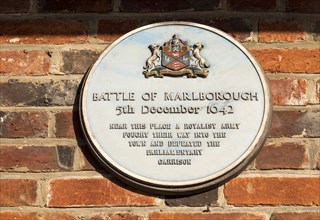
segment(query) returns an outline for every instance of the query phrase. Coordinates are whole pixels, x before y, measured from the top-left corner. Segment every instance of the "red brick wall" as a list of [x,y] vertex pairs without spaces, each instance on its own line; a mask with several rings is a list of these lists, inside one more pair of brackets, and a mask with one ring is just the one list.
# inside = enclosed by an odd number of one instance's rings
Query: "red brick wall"
[[[320,219],[320,109],[320,18],[320,1],[316,0],[183,0],[164,0],[160,1],[142,0],[69,0],[0,0],[0,89],[1,122],[0,133],[0,192],[1,220],[77,220],[128,220],[143,219],[156,220],[163,219],[174,220],[193,219],[198,220],[227,219],[292,220]],[[79,85],[87,69],[110,43],[126,32],[146,24],[172,20],[192,21],[216,27],[232,35],[254,54],[261,63],[270,80],[274,109],[272,125],[268,140],[262,151],[251,165],[236,178],[216,189],[197,195],[181,197],[161,197],[140,192],[119,182],[100,167],[90,153],[82,135],[78,119],[78,105]]]

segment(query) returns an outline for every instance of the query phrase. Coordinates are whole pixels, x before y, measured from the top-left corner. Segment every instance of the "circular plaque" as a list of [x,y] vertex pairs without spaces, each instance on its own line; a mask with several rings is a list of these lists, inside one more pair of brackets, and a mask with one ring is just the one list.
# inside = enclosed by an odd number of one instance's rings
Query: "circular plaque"
[[98,160],[112,173],[119,178],[137,187],[159,193],[170,194],[187,194],[205,190],[219,185],[236,175],[252,161],[263,145],[271,122],[271,101],[268,83],[261,67],[249,52],[239,43],[224,32],[208,26],[187,22],[164,22],[141,27],[123,36],[108,47],[101,55],[86,76],[81,92],[80,117],[85,136]]

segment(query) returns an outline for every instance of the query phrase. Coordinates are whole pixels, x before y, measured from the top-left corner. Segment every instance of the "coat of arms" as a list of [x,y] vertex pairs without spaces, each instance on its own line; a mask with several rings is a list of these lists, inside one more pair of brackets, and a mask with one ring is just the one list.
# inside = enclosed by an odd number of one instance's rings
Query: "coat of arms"
[[188,78],[207,77],[209,71],[208,70],[209,65],[206,61],[200,54],[200,52],[203,47],[202,43],[196,43],[192,46],[188,45],[188,41],[182,41],[176,33],[169,41],[165,42],[162,46],[155,44],[151,44],[149,48],[151,52],[151,56],[147,60],[145,64],[143,73],[146,78],[153,76],[158,78],[162,78],[164,76],[169,76],[173,77],[187,75]]

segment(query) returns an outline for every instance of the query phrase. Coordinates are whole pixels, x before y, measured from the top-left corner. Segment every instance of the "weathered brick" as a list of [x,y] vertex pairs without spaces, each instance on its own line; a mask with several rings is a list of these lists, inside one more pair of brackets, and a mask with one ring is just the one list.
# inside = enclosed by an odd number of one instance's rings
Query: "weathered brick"
[[44,112],[0,112],[0,116],[2,123],[0,130],[0,138],[25,138],[48,137],[48,115]]
[[288,12],[293,12],[310,13],[320,13],[320,1],[316,0],[286,0],[286,8]]
[[42,147],[34,146],[24,147],[6,146],[2,146],[0,149],[0,170],[5,171],[9,170],[28,171],[51,171],[68,170],[72,168],[73,162],[73,158],[74,148],[65,146],[49,147]]
[[5,206],[27,206],[34,205],[37,195],[37,181],[28,179],[1,179],[0,182],[0,205]]
[[178,196],[166,197],[165,202],[167,206],[188,206],[192,207],[209,206],[213,206],[217,205],[218,193],[218,189],[214,189],[203,193],[199,193],[194,195],[184,196]]
[[124,34],[130,31],[143,25],[144,24],[141,20],[131,19],[110,19],[108,20],[100,20],[98,24],[98,27],[97,38],[101,40],[108,41],[113,41],[120,37]]
[[96,51],[80,50],[74,50],[70,51],[62,52],[62,54],[63,64],[61,68],[61,71],[68,74],[82,74],[86,73],[89,68],[97,59],[100,53]]
[[320,48],[314,49],[305,49],[291,48],[289,49],[252,49],[251,51],[261,64],[265,71],[273,73],[281,72],[304,73],[316,73],[320,72],[320,67],[319,63],[320,57]]
[[306,150],[306,147],[304,143],[290,142],[283,142],[279,143],[272,143],[266,144],[258,155],[256,159],[256,168],[259,169],[299,169],[303,168],[307,166],[309,161],[308,154]]
[[262,42],[279,42],[283,41],[288,42],[292,42],[300,40],[304,40],[305,38],[304,30],[302,21],[300,21],[292,19],[283,19],[279,20],[263,20],[259,21],[258,27],[259,29],[259,41]]
[[0,92],[0,106],[70,106],[76,104],[78,100],[76,98],[79,82],[74,80],[63,80],[55,81],[51,80],[34,82],[25,82],[13,79],[0,84],[1,89]]
[[76,220],[81,219],[74,216],[70,214],[64,213],[63,214],[60,210],[59,212],[50,213],[46,213],[44,216],[43,220]]
[[21,13],[28,12],[29,10],[30,4],[30,0],[6,0],[4,1],[0,1],[0,13]]
[[91,1],[83,0],[70,0],[66,1],[56,0],[46,0],[42,1],[38,1],[38,12],[54,12],[67,13],[74,12],[78,13],[85,12],[91,12],[101,13],[108,12],[112,11],[112,1],[110,0],[95,0]]
[[273,111],[271,130],[270,128],[269,137],[291,137],[295,136],[306,137],[320,137],[320,127],[318,123],[320,120],[320,111]]
[[312,177],[291,178],[287,177],[259,177],[253,178],[237,178],[232,180],[225,184],[224,194],[228,204],[243,206],[250,205],[248,206],[257,205],[305,205],[307,206],[320,204],[320,178]]
[[272,101],[274,105],[307,105],[309,101],[308,102],[307,91],[307,81],[304,79],[298,79],[286,78],[284,79],[274,79],[269,81],[270,83],[271,90],[272,96]]
[[147,196],[130,191],[124,188],[117,184],[113,180],[98,178],[91,178],[89,179],[61,179],[53,180],[50,184],[50,197],[48,203],[48,207],[59,207],[82,206],[155,206],[155,197]]
[[113,214],[103,214],[97,215],[93,217],[92,217],[88,220],[145,220],[145,218],[141,216],[131,213],[117,213]]
[[136,1],[128,0],[122,0],[121,2],[120,9],[121,11],[132,12],[160,12],[183,11],[206,11],[214,9],[219,7],[220,1],[221,0],[207,0],[197,1],[187,0],[183,1],[169,0],[156,1],[142,0],[134,0]]
[[268,11],[275,10],[276,8],[276,0],[263,1],[257,0],[227,0],[227,7],[229,10],[248,11]]
[[22,43],[31,44],[54,44],[77,43],[87,43],[89,38],[88,37],[88,25],[86,22],[78,20],[56,19],[36,19],[34,20],[4,20],[0,21],[0,29],[2,33],[0,36],[0,44],[24,44]]
[[42,75],[49,74],[51,61],[50,62],[50,57],[47,52],[41,51],[28,51],[30,52],[22,51],[0,51],[0,74],[21,75]]
[[270,220],[319,220],[320,218],[320,212],[289,212],[287,213],[273,213],[271,216]]
[[148,220],[181,220],[185,219],[192,220],[245,220],[265,220],[264,216],[256,214],[246,213],[191,213],[193,214],[187,213],[178,213],[180,212],[172,213],[162,213],[154,212],[150,214]]
[[1,220],[39,220],[38,215],[36,213],[22,212],[11,212],[1,211],[0,214]]
[[55,131],[56,137],[63,138],[72,138],[77,136],[78,137],[82,137],[81,127],[79,119],[79,113],[77,112],[60,112],[55,115]]

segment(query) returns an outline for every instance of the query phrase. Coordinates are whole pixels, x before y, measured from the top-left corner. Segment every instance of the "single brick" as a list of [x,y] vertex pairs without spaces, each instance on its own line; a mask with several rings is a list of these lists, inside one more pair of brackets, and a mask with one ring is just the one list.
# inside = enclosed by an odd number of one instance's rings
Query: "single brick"
[[28,12],[29,10],[30,4],[30,0],[6,0],[4,1],[0,1],[0,14],[7,13],[21,13]]
[[0,211],[0,214],[1,220],[41,220],[37,217],[39,216],[35,213],[23,212],[17,212],[19,211],[14,212]]
[[309,161],[308,154],[304,143],[290,142],[284,142],[282,143],[270,143],[265,145],[262,150],[258,155],[256,159],[256,168],[259,169],[300,169],[306,167]]
[[42,75],[49,74],[51,61],[50,62],[50,57],[47,52],[41,51],[32,51],[28,52],[22,51],[0,51],[0,74],[19,75]]
[[276,9],[276,0],[261,1],[259,0],[227,0],[227,7],[229,10],[240,11],[271,11]]
[[286,0],[286,8],[288,12],[314,13],[320,13],[320,1],[318,0]]
[[273,213],[271,216],[270,220],[319,220],[320,218],[320,212],[288,212],[286,213]]
[[88,25],[86,22],[78,20],[56,19],[37,19],[33,20],[4,20],[0,21],[0,28],[1,32],[0,39],[0,44],[55,44],[78,43],[87,43],[89,38],[88,37]]
[[61,213],[63,212],[62,211],[51,213],[46,213],[44,216],[43,220],[78,220],[81,218],[78,218],[70,214],[65,213]]
[[286,78],[284,79],[276,79],[270,80],[270,84],[272,96],[272,101],[274,105],[307,105],[309,102],[307,95],[307,81],[304,79],[296,79]]
[[207,191],[203,193],[199,193],[194,195],[184,196],[178,196],[166,197],[165,202],[167,206],[188,206],[192,207],[209,206],[215,206],[217,205],[218,193],[218,189],[212,189],[214,190]]
[[55,115],[55,131],[56,137],[63,138],[72,138],[78,136],[78,137],[82,137],[81,125],[80,124],[79,117],[79,113],[77,112],[60,112]]
[[156,205],[155,198],[150,196],[148,196],[130,191],[122,187],[110,180],[105,178],[92,178],[88,179],[61,179],[53,180],[50,184],[50,197],[48,203],[48,207],[59,207],[82,206],[152,206]]
[[63,168],[68,169],[72,168],[74,160],[74,149],[72,147],[64,146],[57,146],[58,161],[59,165]]
[[51,80],[34,82],[25,82],[13,79],[3,83],[0,83],[1,90],[0,91],[0,106],[70,106],[76,104],[78,100],[76,99],[79,83],[78,81],[70,80],[63,80],[55,81]]
[[252,49],[251,52],[257,59],[261,64],[265,71],[273,73],[281,72],[290,73],[290,72],[295,73],[316,73],[320,72],[320,67],[319,63],[320,57],[320,48],[314,49],[305,49],[291,48],[289,49]]
[[265,220],[264,216],[256,214],[246,213],[191,213],[181,213],[177,212],[173,213],[164,213],[154,212],[150,214],[148,220],[182,220],[186,219],[191,220],[245,220]]
[[262,42],[282,42],[280,41],[289,42],[294,42],[300,40],[304,40],[305,38],[304,30],[302,21],[298,20],[290,19],[282,19],[280,20],[260,20],[258,25],[259,31],[259,41]]
[[85,12],[91,12],[101,13],[108,12],[112,11],[112,1],[110,0],[94,0],[90,1],[84,0],[70,0],[66,1],[56,0],[45,0],[41,1],[38,1],[38,12],[54,12],[67,13],[74,12],[78,13]]
[[130,31],[143,25],[144,24],[141,20],[131,19],[118,19],[114,20],[110,19],[108,20],[100,20],[98,24],[98,29],[97,38],[101,40],[108,41],[113,41],[115,40],[124,34]]
[[88,220],[145,220],[145,218],[141,216],[131,213],[117,213],[113,214],[103,214],[97,215],[93,217],[92,217]]
[[3,206],[29,206],[34,205],[37,195],[37,181],[28,179],[1,179],[0,182],[0,205]]
[[250,205],[248,206],[259,205],[303,205],[308,206],[320,204],[320,178],[312,177],[291,177],[254,177],[250,178],[237,178],[230,181],[225,184],[224,194],[228,204],[232,205],[243,206]]
[[39,138],[39,137],[43,138],[48,136],[48,117],[47,113],[43,112],[0,112],[0,116],[2,124],[0,128],[0,137],[3,138]]
[[61,71],[68,74],[82,74],[86,73],[90,66],[96,61],[99,56],[100,53],[95,51],[81,50],[73,50],[71,51],[62,52],[62,54],[63,64],[61,68]]
[[43,147],[33,146],[25,147],[5,146],[0,147],[0,170],[4,171],[9,170],[34,171],[52,171],[67,170],[72,168],[73,164],[73,157],[74,149],[71,147],[62,146],[54,147]]
[[252,22],[250,19],[244,18],[212,18],[208,17],[210,18],[188,18],[188,22],[189,21],[200,23],[220,29],[225,32],[229,34],[238,40],[242,42],[244,42],[252,40],[251,33],[252,31],[253,33],[253,27]]
[[187,0],[183,1],[169,0],[156,1],[142,0],[134,0],[136,1],[128,0],[122,0],[120,5],[120,9],[121,11],[132,12],[160,12],[183,11],[206,11],[214,9],[219,7],[220,3],[220,0],[205,0],[199,1]]
[[320,121],[320,111],[302,111],[304,112],[298,111],[276,111],[273,112],[271,128],[269,132],[269,137],[291,137],[295,136],[306,137],[320,137],[320,127],[318,122]]

